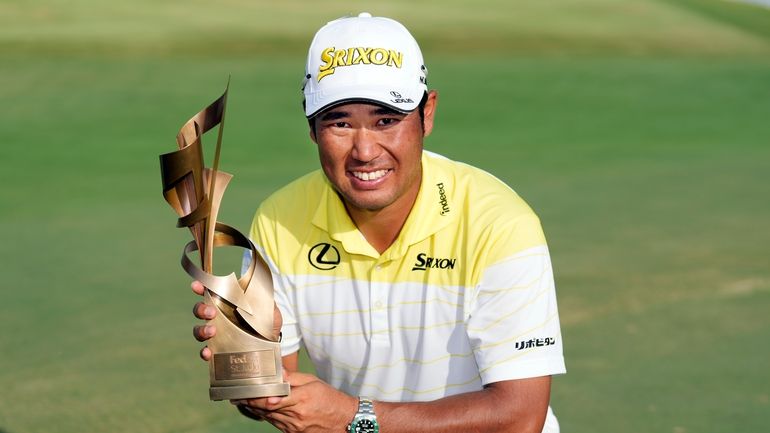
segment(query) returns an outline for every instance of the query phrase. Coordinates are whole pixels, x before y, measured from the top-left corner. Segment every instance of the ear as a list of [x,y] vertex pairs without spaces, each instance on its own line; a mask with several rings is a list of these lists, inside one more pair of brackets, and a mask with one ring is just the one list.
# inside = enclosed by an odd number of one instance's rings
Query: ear
[[424,118],[423,122],[424,136],[425,137],[429,136],[432,131],[434,123],[435,114],[438,101],[438,93],[435,89],[428,92],[427,100],[424,109]]

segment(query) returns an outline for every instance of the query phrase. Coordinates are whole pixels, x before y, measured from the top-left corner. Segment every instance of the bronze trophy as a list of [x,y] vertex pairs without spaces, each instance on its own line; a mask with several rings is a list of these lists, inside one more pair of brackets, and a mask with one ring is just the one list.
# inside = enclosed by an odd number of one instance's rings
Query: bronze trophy
[[[213,354],[209,362],[210,384],[210,398],[214,400],[239,399],[289,395],[289,385],[283,381],[279,335],[273,328],[274,318],[274,299],[271,273],[252,242],[237,230],[216,220],[225,188],[233,176],[218,169],[229,82],[222,96],[185,123],[176,137],[179,150],[161,155],[160,160],[164,197],[179,216],[177,227],[189,227],[194,239],[185,246],[181,260],[182,266],[191,277],[202,282],[205,288],[204,302],[218,309],[217,317],[209,322],[217,328],[217,334],[207,342]],[[239,279],[234,273],[224,276],[213,275],[213,249],[220,246],[237,246],[251,251],[251,264]],[[218,124],[219,130],[212,169],[204,166],[201,137]],[[195,251],[199,251],[201,267],[197,266],[188,256]]]

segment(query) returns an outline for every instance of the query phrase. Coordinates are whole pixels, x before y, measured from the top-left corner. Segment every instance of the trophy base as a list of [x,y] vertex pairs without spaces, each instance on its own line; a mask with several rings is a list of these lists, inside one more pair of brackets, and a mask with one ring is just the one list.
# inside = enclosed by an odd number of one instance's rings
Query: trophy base
[[209,390],[210,399],[215,401],[224,400],[234,400],[256,398],[272,396],[284,396],[289,394],[290,388],[289,383],[275,383],[273,384],[255,384],[251,385],[210,387]]
[[220,311],[209,323],[217,328],[217,334],[207,342],[212,354],[209,364],[209,394],[211,400],[235,400],[275,396],[285,396],[290,394],[290,385],[284,382],[280,343],[276,341],[269,341],[249,333],[239,326],[237,312],[231,311],[232,307],[210,290],[206,290],[204,297],[206,304],[214,306]]

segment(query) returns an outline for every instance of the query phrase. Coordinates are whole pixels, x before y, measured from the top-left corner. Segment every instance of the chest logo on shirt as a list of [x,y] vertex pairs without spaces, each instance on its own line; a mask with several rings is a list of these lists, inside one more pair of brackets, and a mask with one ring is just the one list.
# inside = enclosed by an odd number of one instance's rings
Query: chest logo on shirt
[[447,215],[450,211],[448,200],[446,194],[445,188],[443,182],[441,182],[436,184],[438,191],[439,199],[438,203],[440,204],[441,208],[440,215]]
[[340,254],[336,247],[328,243],[319,243],[311,248],[308,253],[308,262],[314,267],[320,270],[331,270],[337,267],[340,263]]
[[424,271],[429,268],[440,269],[454,269],[456,261],[456,258],[449,259],[445,258],[430,257],[423,253],[419,253],[416,259],[416,262],[413,267],[411,271]]

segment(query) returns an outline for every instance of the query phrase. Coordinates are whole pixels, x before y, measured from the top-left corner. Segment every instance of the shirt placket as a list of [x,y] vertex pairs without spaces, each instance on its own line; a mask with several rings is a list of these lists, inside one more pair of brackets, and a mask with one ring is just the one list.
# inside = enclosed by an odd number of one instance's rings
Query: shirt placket
[[389,285],[385,276],[387,272],[388,263],[379,260],[375,262],[370,271],[369,286],[369,293],[371,325],[372,333],[371,340],[373,346],[385,346],[390,344],[390,329],[388,305],[389,305]]

